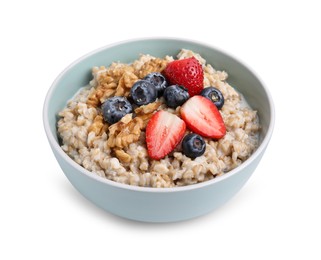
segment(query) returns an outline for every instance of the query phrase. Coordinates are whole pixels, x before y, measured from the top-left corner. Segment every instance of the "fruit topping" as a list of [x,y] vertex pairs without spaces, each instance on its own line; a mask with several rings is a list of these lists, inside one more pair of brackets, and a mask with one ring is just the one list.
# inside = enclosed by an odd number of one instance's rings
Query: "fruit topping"
[[203,154],[204,154],[206,146],[204,139],[199,135],[194,133],[189,133],[183,138],[182,142],[182,146],[183,152],[186,156],[192,158],[190,159],[195,159],[195,158],[200,156]]
[[180,60],[175,60],[169,63],[166,67],[164,71],[165,77],[169,80],[170,84],[175,85],[181,85],[187,88],[190,96],[198,95],[202,90],[204,86],[203,85],[204,75],[203,71],[202,66],[199,62],[195,57],[190,57],[192,58],[188,58]]
[[206,87],[201,91],[200,95],[206,98],[207,98],[212,101],[219,110],[223,107],[224,103],[224,97],[220,90],[214,87]]
[[180,110],[181,116],[187,125],[188,128],[194,132],[204,137],[208,137],[218,139],[223,137],[226,133],[226,129],[221,115],[219,111],[215,105],[208,99],[202,96],[197,95],[191,98],[183,104]]
[[146,128],[146,141],[148,153],[149,157],[156,160],[159,160],[163,158],[172,151],[176,147],[183,137],[185,133],[186,127],[185,122],[175,115],[164,110],[160,110],[153,115],[149,121]]
[[124,116],[132,112],[132,106],[128,100],[124,97],[116,96],[106,99],[101,107],[104,119],[104,120],[110,124],[113,124],[117,122]]
[[157,97],[157,91],[154,85],[148,81],[144,80],[139,80],[134,83],[131,89],[130,94],[131,97],[134,103],[139,106],[144,105],[151,103],[155,101]]
[[177,85],[173,85],[166,88],[163,95],[166,105],[171,108],[175,108],[184,104],[189,97],[189,95],[188,91],[185,87]]
[[152,72],[154,73],[150,73],[143,79],[151,83],[155,86],[156,90],[157,90],[158,96],[161,96],[166,88],[167,88],[168,84],[166,79],[161,73],[157,72]]

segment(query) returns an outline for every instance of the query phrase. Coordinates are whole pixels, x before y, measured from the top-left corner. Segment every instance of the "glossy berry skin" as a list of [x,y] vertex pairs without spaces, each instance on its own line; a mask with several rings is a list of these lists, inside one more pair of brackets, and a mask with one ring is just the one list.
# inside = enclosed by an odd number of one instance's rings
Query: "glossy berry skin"
[[124,97],[115,96],[110,98],[109,98],[103,103],[101,107],[104,119],[107,123],[112,124],[116,123],[117,122],[124,116],[132,112],[132,106],[128,100]]
[[224,103],[224,97],[220,90],[214,87],[206,87],[208,88],[204,88],[200,94],[202,96],[212,101],[219,110],[223,107]]
[[200,93],[204,87],[203,82],[204,78],[204,74],[202,66],[199,62],[195,57],[190,57],[192,58],[187,58],[179,60],[175,60],[167,64],[166,68],[164,70],[164,74],[170,84],[175,85],[181,85],[188,89],[189,94],[191,97]]
[[192,159],[194,159],[204,154],[206,147],[206,145],[204,139],[199,135],[194,133],[190,133],[185,136],[182,141],[182,145],[183,153],[188,157]]
[[145,80],[151,83],[155,86],[156,90],[157,90],[158,96],[159,98],[163,93],[166,88],[167,88],[168,84],[167,80],[166,79],[161,73],[157,72],[152,72],[154,73],[150,73],[142,80]]
[[147,150],[149,157],[155,160],[159,160],[163,158],[175,149],[175,148],[180,142],[185,134],[186,126],[185,122],[178,117],[178,116],[164,110],[160,110],[154,114],[148,122],[146,129],[146,140]]
[[187,100],[181,107],[180,112],[181,117],[185,122],[188,128],[192,131],[202,136],[211,138],[218,139],[222,138],[226,133],[226,128],[222,117],[219,111],[215,105],[208,99],[200,95],[196,95]]
[[139,106],[144,105],[151,103],[155,101],[157,97],[157,91],[154,85],[151,83],[145,80],[140,80],[136,82],[135,82],[131,89],[130,94],[131,97],[134,103]]
[[189,95],[188,91],[185,87],[177,85],[173,85],[166,88],[163,95],[166,105],[171,108],[175,108],[182,105],[189,99]]

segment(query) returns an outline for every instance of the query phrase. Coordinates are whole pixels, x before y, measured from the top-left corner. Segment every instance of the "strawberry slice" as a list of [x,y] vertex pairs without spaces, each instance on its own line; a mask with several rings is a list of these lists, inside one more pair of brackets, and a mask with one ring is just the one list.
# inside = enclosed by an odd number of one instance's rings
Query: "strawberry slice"
[[170,84],[175,85],[181,85],[188,89],[189,95],[192,96],[196,95],[200,93],[204,87],[203,82],[204,78],[204,74],[202,66],[199,62],[195,57],[190,57],[192,58],[188,58],[180,60],[175,60],[166,65],[164,72],[165,77],[169,80]]
[[166,111],[160,110],[152,116],[147,125],[146,130],[146,139],[148,154],[150,158],[158,160],[164,158],[168,154],[176,147],[183,137],[186,129],[186,123],[177,116]]
[[208,99],[202,96],[197,95],[191,98],[182,106],[180,111],[182,119],[186,122],[188,128],[196,133],[201,135],[204,137],[208,137],[217,139],[221,138],[225,135],[226,131],[225,125],[221,115],[219,111],[215,105]]

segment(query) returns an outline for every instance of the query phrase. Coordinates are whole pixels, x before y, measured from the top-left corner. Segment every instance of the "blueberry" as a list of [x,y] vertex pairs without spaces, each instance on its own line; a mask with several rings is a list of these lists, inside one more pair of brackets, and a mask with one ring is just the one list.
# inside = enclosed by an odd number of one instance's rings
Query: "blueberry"
[[184,137],[182,141],[182,145],[183,153],[188,157],[192,159],[193,159],[204,154],[206,146],[204,139],[199,135],[194,133],[189,133]]
[[152,72],[154,73],[150,73],[143,79],[153,84],[155,87],[158,93],[158,96],[161,96],[168,85],[168,83],[166,79],[161,73],[157,72]]
[[218,109],[221,109],[223,107],[224,103],[224,98],[222,93],[221,92],[221,91],[214,87],[207,87],[205,88],[204,88],[200,94],[200,95],[205,97],[212,101]]
[[175,108],[184,104],[187,99],[189,98],[189,94],[187,89],[185,87],[177,85],[171,85],[165,89],[163,96],[166,104],[168,107]]
[[135,104],[139,106],[144,105],[151,103],[155,101],[157,97],[157,91],[154,85],[151,83],[145,80],[138,80],[132,87],[130,93],[132,99]]
[[132,106],[128,100],[124,97],[115,96],[110,98],[109,98],[103,103],[101,107],[102,109],[104,120],[110,124],[113,124],[117,122],[124,116],[132,112]]

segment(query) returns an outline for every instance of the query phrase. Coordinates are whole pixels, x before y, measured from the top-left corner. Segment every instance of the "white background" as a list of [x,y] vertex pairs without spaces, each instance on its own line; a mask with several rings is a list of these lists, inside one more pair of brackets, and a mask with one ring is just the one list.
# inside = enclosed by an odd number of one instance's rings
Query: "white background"
[[[321,47],[320,32],[321,16],[317,1],[195,1],[180,3],[176,1],[94,1],[1,1],[0,8],[1,123],[0,232],[0,259],[231,259],[321,259],[321,222],[320,117],[320,91]],[[227,204],[214,212],[196,219],[179,223],[163,224],[146,224],[121,219],[99,209],[81,196],[70,184],[57,164],[47,142],[42,123],[42,106],[46,93],[57,75],[74,60],[95,49],[121,40],[153,36],[171,36],[197,40],[217,47],[235,56],[253,68],[269,88],[275,101],[277,118],[273,137],[259,167],[244,188]]]

